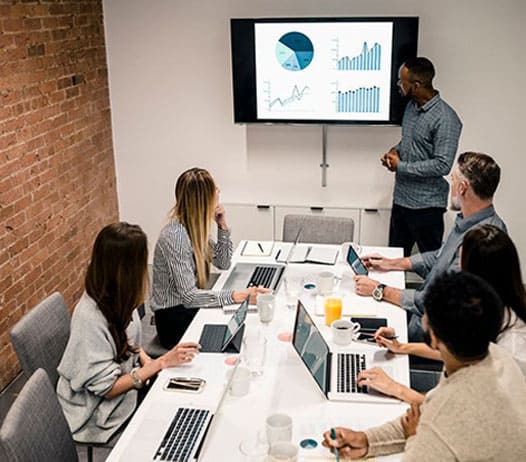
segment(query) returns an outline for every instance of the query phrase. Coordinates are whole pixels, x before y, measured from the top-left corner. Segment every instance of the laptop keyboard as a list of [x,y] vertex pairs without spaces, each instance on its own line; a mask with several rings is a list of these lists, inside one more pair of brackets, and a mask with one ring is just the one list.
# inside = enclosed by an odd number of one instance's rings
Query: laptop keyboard
[[185,462],[191,460],[190,457],[193,456],[194,449],[201,439],[200,437],[206,429],[206,425],[210,419],[210,411],[201,409],[187,408],[179,408],[172,421],[154,457],[154,460],[165,461]]
[[257,266],[253,272],[250,280],[247,287],[257,287],[262,286],[266,288],[272,288],[271,285],[272,281],[277,270],[277,267]]
[[364,354],[342,353],[344,354],[337,354],[337,393],[368,393],[367,386],[357,386],[357,376],[361,371],[366,369],[366,359]]
[[221,351],[222,344],[224,339],[226,326],[222,325],[216,325],[206,324],[203,328],[202,333],[199,340],[199,344],[201,345],[201,351],[206,352],[217,352]]

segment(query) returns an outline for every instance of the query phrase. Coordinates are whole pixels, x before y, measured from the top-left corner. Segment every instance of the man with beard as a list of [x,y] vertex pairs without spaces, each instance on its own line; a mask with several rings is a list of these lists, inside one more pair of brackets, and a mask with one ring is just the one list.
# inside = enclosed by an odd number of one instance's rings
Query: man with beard
[[404,256],[410,256],[412,247],[416,243],[420,252],[424,252],[437,249],[441,246],[444,230],[443,215],[447,207],[448,185],[444,177],[449,174],[457,151],[462,124],[456,113],[440,96],[439,92],[433,88],[432,82],[435,72],[433,64],[426,57],[408,59],[400,68],[398,84],[400,93],[410,100],[406,107],[402,124],[402,135],[400,143],[382,156],[381,161],[386,168],[396,174],[390,225],[389,245],[393,247],[404,247]]
[[424,298],[430,284],[441,275],[451,271],[459,271],[460,248],[464,235],[473,228],[485,224],[492,224],[507,232],[506,226],[493,207],[493,197],[500,179],[500,168],[493,158],[485,154],[472,152],[466,152],[460,155],[451,175],[451,208],[459,211],[453,229],[440,249],[402,258],[390,259],[377,254],[363,257],[363,261],[370,270],[385,271],[397,270],[414,271],[425,279],[418,290],[407,289],[403,290],[386,286],[366,276],[355,276],[355,292],[363,296],[372,296],[378,301],[383,300],[399,306],[411,313],[408,331],[410,341],[423,341],[421,321],[424,310]]
[[360,459],[405,451],[400,460],[404,462],[513,461],[524,460],[526,452],[526,385],[521,370],[508,352],[493,343],[499,334],[503,320],[503,304],[493,289],[483,279],[465,272],[442,276],[434,282],[426,297],[426,313],[424,320],[426,343],[439,352],[444,364],[444,372],[437,387],[428,393],[421,407],[415,403],[405,415],[378,427],[358,431],[337,427],[325,433],[323,444],[343,458]]

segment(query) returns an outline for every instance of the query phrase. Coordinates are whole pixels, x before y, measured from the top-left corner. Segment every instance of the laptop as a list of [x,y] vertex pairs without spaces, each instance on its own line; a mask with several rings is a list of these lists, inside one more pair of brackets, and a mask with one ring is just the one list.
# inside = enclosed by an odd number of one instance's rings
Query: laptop
[[[193,396],[187,393],[181,393],[181,402],[173,406],[173,400],[159,400],[151,404],[150,410],[140,423],[131,441],[123,452],[119,460],[138,461],[160,461],[195,462],[199,461],[208,440],[208,436],[217,421],[215,417],[221,408],[235,372],[235,368],[233,373],[226,374],[228,378],[225,386],[221,385],[220,399],[217,405],[198,405],[193,403],[194,400],[184,399],[183,396]],[[213,361],[205,367],[213,368]],[[204,357],[200,357],[202,362]]]
[[224,352],[239,353],[244,330],[244,323],[247,315],[249,300],[248,296],[235,312],[227,324],[205,324],[202,331],[199,342],[201,346],[201,352],[218,353]]
[[318,328],[315,324],[302,303],[298,301],[296,317],[293,335],[293,347],[323,394],[330,401],[344,401],[388,403],[400,403],[399,400],[386,396],[366,387],[359,387],[357,383],[357,377],[360,371],[376,366],[381,367],[396,380],[395,369],[386,355],[385,350],[370,351],[366,350],[360,350],[332,353]]

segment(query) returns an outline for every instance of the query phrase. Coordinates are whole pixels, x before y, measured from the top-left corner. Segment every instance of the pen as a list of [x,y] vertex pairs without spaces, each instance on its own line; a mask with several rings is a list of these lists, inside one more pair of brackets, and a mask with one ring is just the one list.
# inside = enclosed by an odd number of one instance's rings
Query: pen
[[276,262],[279,257],[281,253],[281,249],[279,249],[276,255],[276,256],[275,258]]
[[264,250],[260,242],[257,243],[257,244],[261,252],[264,253]]
[[[387,340],[394,340],[398,338],[398,336],[383,336],[381,335],[379,336]],[[375,335],[375,333],[363,332],[364,331],[358,333],[363,336],[367,336],[374,337]]]
[[[334,441],[335,440],[337,439],[336,434],[335,428],[331,428],[330,433],[331,433],[331,437]],[[334,449],[334,453],[336,458],[336,461],[339,462],[339,450],[336,446]]]

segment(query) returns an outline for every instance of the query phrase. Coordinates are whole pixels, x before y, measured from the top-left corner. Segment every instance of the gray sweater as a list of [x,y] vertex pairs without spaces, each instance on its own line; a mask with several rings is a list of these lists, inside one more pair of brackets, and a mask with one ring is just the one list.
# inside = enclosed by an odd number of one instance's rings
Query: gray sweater
[[[75,441],[101,443],[107,442],[113,434],[131,415],[136,407],[137,391],[131,390],[109,400],[104,397],[111,389],[118,377],[129,372],[138,361],[137,354],[122,363],[115,362],[116,351],[115,344],[109,331],[107,321],[93,299],[84,293],[76,307],[71,320],[71,334],[58,370],[60,376],[57,385],[57,394]],[[127,330],[131,345],[141,345],[141,327],[138,313],[134,311],[132,321]]]
[[491,344],[489,355],[483,360],[473,366],[462,368],[447,378],[443,376],[438,386],[427,394],[421,409],[421,416],[415,435],[406,440],[399,418],[383,425],[366,431],[369,442],[369,456],[399,452],[405,449],[402,462],[482,462],[486,461],[511,462],[526,460],[526,383],[519,368],[508,352],[496,345]]

